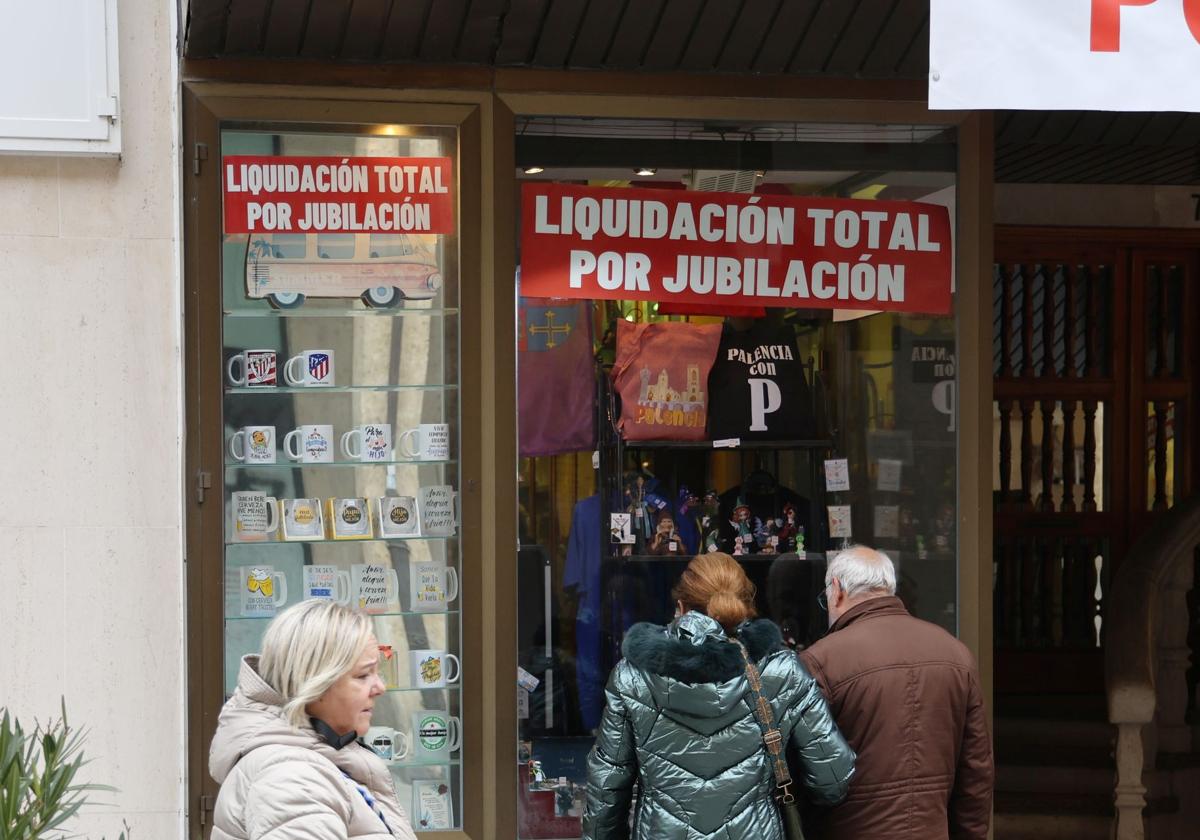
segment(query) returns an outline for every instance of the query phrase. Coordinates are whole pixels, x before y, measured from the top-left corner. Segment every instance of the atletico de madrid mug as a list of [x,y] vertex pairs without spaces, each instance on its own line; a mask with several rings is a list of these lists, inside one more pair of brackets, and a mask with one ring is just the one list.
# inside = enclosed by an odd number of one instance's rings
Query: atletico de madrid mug
[[305,351],[288,359],[283,369],[285,381],[288,385],[306,387],[325,387],[334,385],[334,357],[332,348]]

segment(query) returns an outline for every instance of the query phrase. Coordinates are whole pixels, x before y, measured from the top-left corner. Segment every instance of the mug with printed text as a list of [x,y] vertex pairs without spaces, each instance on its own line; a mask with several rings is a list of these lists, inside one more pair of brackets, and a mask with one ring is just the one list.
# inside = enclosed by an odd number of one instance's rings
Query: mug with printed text
[[421,649],[410,651],[411,668],[410,675],[412,688],[429,689],[438,689],[457,682],[461,676],[461,663],[457,656],[442,650]]
[[302,463],[333,463],[335,454],[333,447],[333,426],[329,424],[306,424],[296,428],[286,434],[282,442],[283,450],[289,459]]
[[426,611],[443,611],[459,594],[459,581],[456,569],[440,562],[409,562],[410,578],[411,608],[414,612]]
[[239,573],[242,617],[272,617],[287,600],[287,590],[286,579],[282,573],[274,571],[273,567],[268,565],[240,566]]
[[385,566],[373,564],[354,564],[351,568],[353,595],[357,608],[365,612],[374,613],[385,612],[398,603],[399,584],[397,575],[394,569]]
[[283,368],[285,382],[290,386],[309,387],[326,387],[334,385],[334,357],[332,349],[307,350],[288,359]]
[[341,438],[341,448],[347,459],[366,463],[385,462],[391,459],[392,435],[390,424],[364,424],[344,433]]
[[250,464],[276,464],[276,432],[274,426],[265,425],[263,426],[247,426],[235,432],[230,438],[228,444],[229,453],[234,460]]
[[277,370],[277,353],[272,349],[253,349],[244,351],[233,356],[228,360],[226,370],[230,384],[237,387],[274,387],[278,385]]
[[285,540],[319,540],[324,538],[324,522],[321,501],[316,498],[284,498],[282,502],[282,532]]
[[258,491],[236,491],[231,494],[232,532],[234,541],[247,542],[264,541],[274,536],[279,526],[277,499]]
[[413,758],[418,761],[427,762],[448,761],[452,753],[461,747],[461,724],[458,718],[443,711],[429,710],[420,710],[412,713],[413,731]]
[[397,447],[404,457],[419,460],[448,460],[450,455],[450,443],[449,424],[445,423],[421,424],[415,428],[404,431],[397,439]]
[[335,565],[309,565],[303,567],[304,599],[314,599],[331,600],[343,605],[349,603],[352,592],[349,572],[339,570]]
[[380,537],[394,538],[420,535],[419,520],[415,498],[410,496],[387,496],[376,498]]

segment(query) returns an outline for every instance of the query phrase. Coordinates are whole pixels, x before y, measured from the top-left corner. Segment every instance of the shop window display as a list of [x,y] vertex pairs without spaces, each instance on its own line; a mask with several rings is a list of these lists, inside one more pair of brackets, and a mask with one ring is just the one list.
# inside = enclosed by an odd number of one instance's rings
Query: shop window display
[[[459,541],[459,343],[456,139],[454,130],[415,126],[397,134],[275,133],[231,126],[221,133],[225,218],[222,252],[225,461],[225,691],[233,693],[240,657],[259,650],[263,631],[278,611],[305,598],[323,598],[348,603],[372,614],[387,694],[378,699],[368,742],[389,763],[400,800],[417,830],[452,830],[462,826],[462,676],[460,612]],[[431,179],[429,189],[404,182],[388,200],[386,174],[407,168]],[[430,221],[403,217],[401,191],[434,208]],[[374,233],[364,214],[379,212]],[[289,226],[287,193],[295,200]]]
[[[906,303],[879,291],[886,270],[875,273],[872,305],[846,281],[842,305],[816,299],[816,263],[806,263],[806,300],[787,307],[745,292],[748,287],[782,289],[789,262],[740,250],[737,233],[710,238],[695,257],[664,260],[639,224],[658,224],[643,209],[652,202],[666,207],[662,240],[689,235],[674,202],[747,207],[750,194],[706,197],[689,188],[686,141],[676,170],[659,160],[657,182],[638,181],[634,159],[621,164],[630,181],[613,183],[614,164],[548,166],[523,194],[518,318],[519,496],[518,608],[519,824],[522,839],[580,837],[587,755],[604,704],[604,687],[626,632],[636,621],[669,622],[674,612],[670,591],[687,561],[698,552],[723,551],[736,557],[757,587],[757,612],[780,625],[787,643],[799,650],[826,633],[827,618],[819,603],[827,557],[852,542],[869,543],[888,553],[897,565],[900,595],[913,614],[957,631],[956,483],[957,479],[956,332],[952,292],[954,144],[941,130],[898,131],[885,128],[762,126],[763,136],[792,136],[782,154],[836,136],[849,161],[863,144],[895,146],[894,168],[883,150],[880,171],[852,174],[839,166],[835,147],[828,172],[769,170],[744,181],[781,218],[829,216],[829,239],[847,234],[833,225],[843,208],[867,220],[903,212],[948,205],[949,225],[939,237],[913,221],[912,250],[945,248],[940,270],[908,266]],[[632,155],[639,138],[692,137],[713,127],[624,121],[612,130],[626,133]],[[531,260],[530,224],[559,236],[573,226],[557,280],[541,243]],[[571,130],[604,134],[602,121],[574,127],[555,121],[529,120],[522,130],[571,137]],[[906,170],[913,145],[942,144],[940,163]],[[579,236],[580,204],[593,197],[597,208],[595,237]],[[715,303],[701,294],[736,274],[742,293]],[[878,238],[904,249],[906,232],[884,220]],[[790,204],[810,197],[851,200],[842,204]],[[613,196],[628,195],[623,226]]]

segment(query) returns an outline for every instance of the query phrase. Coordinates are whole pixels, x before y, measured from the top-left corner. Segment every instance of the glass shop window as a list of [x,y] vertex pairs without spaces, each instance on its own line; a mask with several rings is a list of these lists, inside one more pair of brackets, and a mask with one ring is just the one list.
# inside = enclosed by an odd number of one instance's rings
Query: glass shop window
[[[957,630],[956,492],[957,466],[956,348],[952,266],[956,148],[952,129],[926,126],[706,125],[666,121],[541,119],[518,121],[521,272],[518,307],[519,503],[519,829],[521,839],[579,837],[585,800],[586,760],[604,704],[604,687],[632,623],[672,621],[671,590],[690,557],[713,550],[732,554],[757,586],[757,612],[778,624],[788,645],[800,650],[827,632],[827,617],[819,604],[827,558],[853,542],[885,550],[897,566],[900,596],[914,615]],[[843,267],[809,251],[817,238],[862,246]],[[861,253],[875,248],[922,255],[915,263],[862,267]],[[926,225],[922,211],[949,222],[937,234]],[[799,277],[790,248],[807,255]]]
[[[260,651],[263,632],[278,612],[304,599],[333,599],[370,613],[379,645],[380,672],[388,691],[377,700],[368,742],[387,761],[400,800],[418,831],[461,830],[464,801],[462,703],[463,661],[459,575],[462,562],[455,499],[460,483],[458,238],[452,226],[428,233],[382,237],[390,255],[402,246],[408,260],[385,264],[370,261],[367,233],[225,233],[222,244],[222,329],[224,376],[222,415],[226,445],[222,487],[225,507],[223,636],[225,693],[234,693],[242,656]],[[366,167],[395,158],[457,172],[457,132],[449,127],[413,126],[401,136],[262,131],[252,126],[223,130],[221,156],[250,156],[277,168],[305,166],[312,158],[336,157]],[[448,197],[449,218],[454,218],[456,191]]]

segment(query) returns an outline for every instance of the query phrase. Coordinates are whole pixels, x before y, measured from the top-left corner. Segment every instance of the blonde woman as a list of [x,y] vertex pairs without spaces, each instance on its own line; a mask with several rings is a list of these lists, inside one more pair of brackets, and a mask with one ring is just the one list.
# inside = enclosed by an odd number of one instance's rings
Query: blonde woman
[[378,645],[368,616],[327,600],[307,600],[285,610],[274,619],[264,635],[262,655],[243,657],[236,692],[222,709],[210,753],[210,773],[221,786],[215,809],[212,840],[416,840],[407,817],[397,800],[390,772],[385,762],[359,740],[369,729],[374,703],[386,691],[377,671]]

